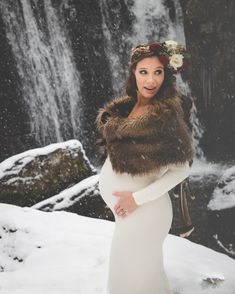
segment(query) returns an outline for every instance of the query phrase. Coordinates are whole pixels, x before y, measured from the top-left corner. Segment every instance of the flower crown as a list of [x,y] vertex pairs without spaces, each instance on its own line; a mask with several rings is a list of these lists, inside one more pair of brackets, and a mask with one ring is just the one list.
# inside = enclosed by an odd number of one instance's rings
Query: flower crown
[[141,44],[137,46],[131,50],[131,61],[132,63],[137,61],[142,55],[147,53],[156,52],[161,63],[169,69],[172,74],[176,74],[180,72],[186,68],[189,64],[189,55],[186,51],[185,47],[183,45],[179,44],[176,41],[170,40],[162,42],[162,43],[158,41],[148,44]]

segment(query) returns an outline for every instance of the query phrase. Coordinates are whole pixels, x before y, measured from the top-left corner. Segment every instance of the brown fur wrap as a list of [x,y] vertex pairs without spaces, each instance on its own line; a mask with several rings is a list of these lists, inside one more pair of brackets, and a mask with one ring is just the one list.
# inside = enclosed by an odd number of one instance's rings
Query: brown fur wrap
[[193,153],[192,142],[189,130],[183,118],[183,111],[181,105],[181,101],[179,97],[168,98],[160,99],[152,101],[147,107],[147,111],[135,118],[127,118],[135,104],[135,100],[128,96],[115,98],[107,103],[99,111],[95,121],[98,129],[106,141],[106,147],[113,169],[118,173],[128,173],[134,175],[138,175],[145,174],[149,172],[157,171],[162,167],[171,164],[183,163],[186,161],[191,161],[193,157]]

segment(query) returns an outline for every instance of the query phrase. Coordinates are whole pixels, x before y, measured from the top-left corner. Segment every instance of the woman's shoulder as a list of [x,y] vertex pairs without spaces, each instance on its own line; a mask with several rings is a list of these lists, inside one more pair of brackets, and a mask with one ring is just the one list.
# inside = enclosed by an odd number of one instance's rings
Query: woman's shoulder
[[132,100],[130,96],[117,96],[108,101],[100,108],[99,108],[98,112],[107,112],[111,114],[115,112],[124,105],[125,105],[131,102],[131,100]]
[[150,108],[151,111],[158,115],[165,114],[170,115],[174,114],[177,115],[177,114],[182,116],[182,109],[181,100],[179,96],[172,96],[174,97],[170,97],[162,98],[158,99],[153,102]]
[[123,96],[116,96],[110,100],[105,103],[103,107],[103,108],[112,109],[113,109],[124,104],[129,103],[132,99],[131,97],[126,95],[121,95]]
[[102,128],[103,124],[105,124],[107,121],[109,117],[119,115],[123,113],[129,109],[132,106],[133,102],[132,98],[131,97],[126,95],[127,96],[117,96],[106,102],[103,107],[102,107],[98,109],[98,113],[95,121],[98,127],[98,128]]
[[129,96],[125,95],[126,96],[117,96],[106,102],[103,107],[101,107],[98,111],[98,113],[103,113],[105,112],[111,115],[119,114],[123,112],[124,110],[124,112],[130,108],[135,104],[134,100]]

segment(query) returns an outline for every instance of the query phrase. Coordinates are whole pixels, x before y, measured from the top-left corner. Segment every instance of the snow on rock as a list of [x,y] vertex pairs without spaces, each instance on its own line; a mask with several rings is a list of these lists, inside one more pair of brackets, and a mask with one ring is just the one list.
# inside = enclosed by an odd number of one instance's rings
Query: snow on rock
[[69,141],[51,144],[41,148],[37,148],[28,150],[10,157],[0,163],[0,179],[4,176],[13,174],[17,174],[21,171],[23,167],[40,155],[47,155],[55,151],[55,150],[62,149],[71,148],[71,149],[80,147],[83,152],[84,157],[86,157],[81,144],[78,140],[69,140]]
[[212,182],[217,182],[218,178],[222,175],[223,171],[227,169],[228,166],[226,164],[211,162],[205,161],[207,160],[202,160],[195,158],[193,162],[193,164],[190,171],[190,177],[191,177],[193,181],[200,182]]
[[208,208],[211,210],[218,210],[230,208],[235,207],[235,166],[229,168],[224,172],[215,189],[213,192],[212,197],[209,203],[208,204]]
[[81,181],[77,184],[73,186],[68,188],[56,195],[40,202],[31,207],[48,212],[62,210],[70,212],[75,212],[80,215],[91,217],[106,219],[114,221],[114,215],[110,209],[100,196],[100,192],[98,187],[98,183],[99,175],[94,175]]
[[29,150],[11,157],[0,163],[0,201],[21,206],[29,206],[54,195],[66,188],[77,183],[87,177],[97,173],[95,169],[90,163],[86,155],[80,142],[76,140],[71,140],[66,142],[53,144],[40,148]]
[[63,210],[71,206],[82,198],[88,196],[92,193],[96,195],[100,195],[98,189],[94,189],[97,187],[98,183],[99,175],[94,175],[90,177],[89,177],[70,187],[62,191],[56,195],[49,198],[33,205],[32,208],[40,209],[41,210],[46,211],[50,211]]
[[[28,207],[23,208],[6,204],[0,204],[0,264],[2,271],[0,275],[0,294],[65,294],[105,294],[107,280],[109,251],[115,223],[106,220],[90,218],[67,212],[43,212]],[[227,256],[182,238],[174,236],[169,234],[164,243],[164,260],[167,275],[175,293],[184,294],[208,294],[213,293],[230,294],[235,293],[235,261]]]

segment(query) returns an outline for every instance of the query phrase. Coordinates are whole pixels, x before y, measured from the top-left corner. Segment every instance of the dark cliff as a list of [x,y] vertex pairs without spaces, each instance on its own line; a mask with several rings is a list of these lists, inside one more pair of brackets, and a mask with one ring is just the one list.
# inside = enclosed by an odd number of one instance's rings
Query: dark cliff
[[190,85],[194,95],[197,99],[197,104],[200,118],[205,127],[205,131],[203,139],[201,143],[208,158],[227,159],[235,156],[235,70],[235,21],[234,17],[235,13],[235,4],[233,0],[209,0],[205,1],[193,0],[180,0],[183,9],[184,17],[184,28],[187,47],[191,54],[191,66],[189,76]]

